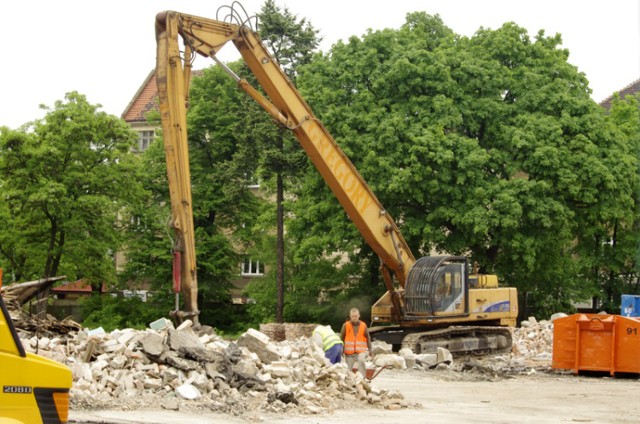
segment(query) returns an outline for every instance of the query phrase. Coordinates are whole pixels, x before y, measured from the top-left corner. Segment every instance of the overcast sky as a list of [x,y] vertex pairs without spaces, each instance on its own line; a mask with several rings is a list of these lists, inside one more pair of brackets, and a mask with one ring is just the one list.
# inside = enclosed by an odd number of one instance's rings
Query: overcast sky
[[[107,113],[120,116],[144,80],[155,65],[155,42],[154,23],[156,13],[163,10],[173,10],[214,19],[218,7],[232,4],[231,0],[111,0],[107,1],[83,0],[3,0],[0,4],[0,46],[2,57],[0,64],[0,125],[14,128],[45,115],[38,107],[41,103],[53,107],[55,100],[63,100],[66,93],[74,90],[86,95],[91,104],[101,104]],[[640,0],[399,0],[391,1],[369,0],[275,0],[278,6],[287,8],[300,18],[307,18],[324,39],[320,49],[327,51],[338,40],[365,34],[368,29],[399,28],[408,12],[419,11],[440,15],[445,24],[459,34],[470,36],[480,27],[496,29],[505,22],[512,21],[528,30],[531,38],[542,28],[547,35],[562,34],[563,47],[570,50],[569,61],[588,77],[594,100],[598,102],[640,78]],[[264,0],[245,0],[240,2],[251,16],[259,10]],[[235,59],[232,45],[220,52],[223,61]],[[196,68],[208,67],[213,61],[198,56]]]

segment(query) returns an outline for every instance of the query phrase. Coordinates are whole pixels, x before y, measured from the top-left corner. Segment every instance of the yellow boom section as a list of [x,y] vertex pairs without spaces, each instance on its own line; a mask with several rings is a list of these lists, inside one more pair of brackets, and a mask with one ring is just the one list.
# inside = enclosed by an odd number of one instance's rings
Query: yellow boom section
[[[197,295],[190,186],[187,147],[186,112],[190,66],[189,62],[192,51],[213,59],[230,73],[214,56],[228,41],[233,42],[269,99],[264,97],[244,80],[237,78],[239,86],[259,103],[275,120],[292,131],[312,161],[366,241],[381,259],[386,271],[391,271],[403,287],[415,259],[395,223],[350,161],[310,108],[253,31],[246,27],[165,10],[156,16],[157,59],[157,78],[167,160],[174,226],[183,252],[183,293],[194,302]],[[392,290],[390,272],[384,272],[388,290]],[[185,44],[184,57],[180,57],[179,35]]]

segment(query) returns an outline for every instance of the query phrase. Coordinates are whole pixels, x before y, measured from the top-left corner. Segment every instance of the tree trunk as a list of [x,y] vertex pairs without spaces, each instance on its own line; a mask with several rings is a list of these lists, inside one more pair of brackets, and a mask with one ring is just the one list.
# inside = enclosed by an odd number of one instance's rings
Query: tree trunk
[[284,322],[283,310],[284,308],[284,238],[283,240],[284,233],[283,202],[283,191],[282,178],[281,174],[277,174],[277,193],[276,198],[277,208],[277,240],[276,244],[277,262],[276,276],[277,292],[276,315],[276,322],[280,323]]
[[[283,209],[284,191],[282,174],[281,170],[277,173],[276,180],[276,185],[277,229],[276,252],[277,256],[276,277],[277,290],[276,311],[275,317],[277,323],[284,323],[284,317],[284,255],[284,213]],[[283,149],[283,135],[281,131],[279,142],[279,147],[282,152]]]

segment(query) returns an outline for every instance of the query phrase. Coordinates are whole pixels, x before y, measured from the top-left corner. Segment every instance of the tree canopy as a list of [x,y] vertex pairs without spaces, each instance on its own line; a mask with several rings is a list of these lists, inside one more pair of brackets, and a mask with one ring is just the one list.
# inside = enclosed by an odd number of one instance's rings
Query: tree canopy
[[46,116],[20,130],[0,129],[0,182],[3,200],[0,204],[0,216],[5,230],[0,233],[0,263],[15,280],[34,279],[65,274],[69,279],[84,278],[92,283],[115,282],[114,254],[121,248],[123,240],[118,214],[137,201],[141,193],[135,156],[130,154],[137,136],[121,119],[99,111],[99,105],[91,105],[83,95],[73,92],[66,94],[64,101],[56,101],[54,108],[47,108]]
[[[536,299],[539,310],[567,307],[570,300],[589,297],[601,281],[586,273],[597,243],[610,233],[614,222],[633,223],[637,160],[625,137],[608,127],[602,109],[591,100],[587,78],[567,61],[570,52],[560,48],[561,36],[547,36],[541,31],[532,39],[522,27],[510,22],[495,30],[480,29],[471,37],[458,36],[437,17],[420,12],[409,14],[401,29],[376,31],[338,43],[301,70],[298,80],[300,90],[399,225],[416,256],[435,251],[468,255],[486,273],[497,273],[505,285],[517,287],[523,295]],[[337,251],[369,253],[316,172],[309,173],[294,205],[296,219],[288,229],[303,247],[299,253],[309,259]]]

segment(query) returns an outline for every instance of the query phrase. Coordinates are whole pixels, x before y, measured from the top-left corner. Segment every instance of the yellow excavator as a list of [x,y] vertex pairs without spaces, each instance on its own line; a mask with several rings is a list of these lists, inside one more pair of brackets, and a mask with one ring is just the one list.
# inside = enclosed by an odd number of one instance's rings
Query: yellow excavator
[[[72,385],[72,373],[69,368],[53,360],[27,352],[21,342],[4,301],[0,295],[0,383],[2,387],[0,394],[0,423],[17,424],[62,424],[68,422],[69,404],[69,391]],[[2,284],[2,272],[0,268],[0,288]]]
[[[178,317],[198,319],[196,262],[188,154],[186,117],[192,61],[196,54],[212,59],[280,125],[291,131],[364,238],[381,260],[381,271],[387,291],[372,307],[371,324],[372,337],[392,344],[395,348],[408,347],[417,353],[434,351],[439,347],[444,347],[455,353],[505,350],[511,348],[511,334],[509,328],[515,325],[517,314],[517,294],[515,288],[500,288],[496,275],[481,275],[473,271],[465,257],[451,256],[424,257],[416,260],[395,223],[359,173],[302,97],[245,19],[231,12],[222,20],[214,20],[172,11],[164,11],[156,15],[157,64],[156,72],[172,211],[172,224],[175,233],[174,284],[184,296],[185,311],[177,311]],[[266,97],[222,63],[215,55],[229,42],[233,43],[265,93]]]

